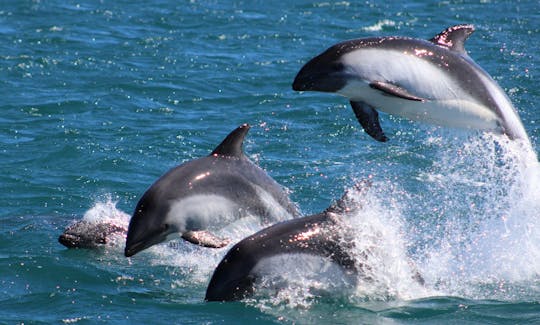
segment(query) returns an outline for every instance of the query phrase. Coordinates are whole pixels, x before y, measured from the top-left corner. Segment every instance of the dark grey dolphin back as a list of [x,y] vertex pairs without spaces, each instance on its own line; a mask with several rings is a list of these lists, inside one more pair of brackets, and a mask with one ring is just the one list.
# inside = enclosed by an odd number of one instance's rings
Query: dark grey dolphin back
[[[232,166],[229,168],[237,168],[244,178],[253,184],[259,184],[263,190],[270,194],[277,203],[284,208],[286,212],[292,216],[299,216],[297,208],[290,200],[285,189],[270,177],[259,167],[253,164],[245,155],[243,148],[243,143],[246,135],[251,127],[249,124],[243,124],[233,131],[214,149],[210,155],[220,160],[232,158],[242,160],[234,163],[235,167],[230,164],[224,163]],[[242,187],[251,190],[244,195],[245,209],[264,218],[271,215],[268,205],[264,202],[260,202],[257,189],[245,185],[236,187],[238,188]],[[238,182],[233,176],[227,184],[233,185]],[[266,222],[269,220],[262,220]]]

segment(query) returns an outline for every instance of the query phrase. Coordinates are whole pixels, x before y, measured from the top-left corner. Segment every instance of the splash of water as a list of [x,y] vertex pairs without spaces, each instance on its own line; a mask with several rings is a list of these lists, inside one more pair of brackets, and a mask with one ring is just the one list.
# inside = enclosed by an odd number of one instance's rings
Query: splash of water
[[[404,191],[405,183],[380,181],[373,184],[373,189],[366,194],[352,191],[352,199],[361,209],[343,216],[354,230],[355,255],[366,265],[356,281],[343,282],[344,274],[336,271],[326,272],[327,266],[307,262],[281,260],[275,263],[280,269],[262,282],[279,286],[280,281],[285,284],[270,295],[251,302],[260,309],[295,307],[306,308],[328,295],[336,299],[363,306],[375,301],[383,302],[402,301],[427,297],[452,295],[476,299],[525,300],[540,294],[540,224],[537,219],[540,208],[540,166],[533,150],[517,141],[509,141],[495,135],[485,135],[479,138],[467,139],[454,138],[449,147],[446,140],[428,139],[429,145],[436,143],[432,166],[426,171],[419,171],[417,192]],[[422,286],[415,277],[417,271],[426,283]],[[276,272],[282,280],[276,279]]]
[[[374,301],[401,301],[439,295],[452,295],[470,298],[494,298],[504,300],[516,300],[538,296],[540,276],[540,225],[537,211],[540,211],[540,166],[534,151],[515,141],[506,141],[490,134],[474,139],[426,139],[426,147],[433,148],[433,164],[426,170],[418,171],[416,191],[412,191],[400,180],[374,182],[372,189],[366,193],[351,191],[349,199],[360,208],[343,216],[355,234],[354,240],[355,254],[366,265],[361,276],[351,281],[350,276],[328,261],[301,256],[291,256],[272,259],[262,280],[262,287],[272,287],[273,292],[248,302],[262,309],[299,307],[305,309],[321,299],[333,299],[361,305]],[[219,231],[218,235],[233,239],[230,246],[220,249],[208,249],[194,246],[181,241],[173,241],[171,245],[158,245],[149,249],[151,265],[175,266],[175,275],[182,275],[172,280],[172,285],[179,287],[189,286],[194,282],[204,286],[216,266],[232,244],[263,228],[257,218],[244,218]],[[114,201],[97,202],[84,216],[87,221],[122,223],[127,226],[129,215],[117,209]],[[420,285],[415,277],[417,272],[425,279],[425,286]]]
[[531,149],[516,141],[508,141],[493,135],[486,135],[477,140],[473,139],[452,150],[439,152],[439,158],[427,175],[427,181],[432,189],[432,198],[424,197],[422,207],[438,207],[437,213],[426,219],[417,236],[425,245],[423,252],[422,271],[429,285],[443,294],[462,296],[472,298],[495,298],[503,300],[521,299],[530,294],[522,291],[522,284],[538,282],[540,271],[540,224],[537,219],[540,208],[540,168],[535,154]]
[[328,259],[304,254],[277,256],[266,260],[257,267],[260,279],[256,286],[256,298],[248,302],[262,309],[298,308],[305,309],[322,300],[341,301],[347,303],[362,304],[368,301],[385,301],[411,299],[427,295],[427,289],[421,285],[416,268],[408,253],[404,233],[402,214],[398,203],[391,205],[383,204],[379,197],[384,194],[376,189],[384,185],[375,183],[371,190],[354,187],[348,190],[345,198],[348,209],[340,216],[344,222],[344,229],[350,230],[353,235],[351,253],[355,258],[359,273],[349,273]]
[[118,209],[116,206],[118,202],[117,201],[113,201],[111,197],[107,196],[104,201],[97,201],[90,209],[86,211],[83,217],[83,220],[93,223],[110,223],[127,228],[130,219],[130,215]]
[[[381,196],[389,197],[385,193],[388,188],[381,187],[388,184],[375,183],[373,190],[365,194],[357,193],[355,199],[362,208],[352,215],[346,216],[355,233],[354,245],[358,259],[367,265],[363,268],[364,274],[359,275],[353,300],[360,301],[374,300],[385,301],[398,299],[403,300],[411,299],[427,295],[426,291],[419,282],[417,269],[407,250],[407,238],[405,234],[405,222],[399,200],[381,201]],[[398,191],[394,186],[390,186],[393,192]]]

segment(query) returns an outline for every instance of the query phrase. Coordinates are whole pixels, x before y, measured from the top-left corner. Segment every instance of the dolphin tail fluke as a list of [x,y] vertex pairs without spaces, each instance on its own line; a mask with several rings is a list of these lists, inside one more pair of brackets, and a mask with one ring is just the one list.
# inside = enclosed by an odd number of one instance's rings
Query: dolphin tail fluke
[[220,238],[213,234],[208,231],[188,231],[182,234],[181,238],[191,243],[201,246],[211,248],[221,248],[225,246],[230,243],[230,239],[224,238]]
[[385,142],[389,140],[385,135],[380,125],[378,116],[378,112],[372,107],[366,103],[354,101],[350,101],[351,106],[355,115],[357,119],[364,129],[366,133],[378,141]]

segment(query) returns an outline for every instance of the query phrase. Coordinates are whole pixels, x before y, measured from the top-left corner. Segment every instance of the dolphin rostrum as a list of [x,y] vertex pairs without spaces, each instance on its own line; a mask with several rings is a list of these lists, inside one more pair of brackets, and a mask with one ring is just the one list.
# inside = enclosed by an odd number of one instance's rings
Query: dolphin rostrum
[[356,117],[366,132],[376,140],[383,142],[388,140],[380,125],[377,110],[414,120],[447,126],[483,130],[506,134],[511,139],[523,139],[529,142],[527,134],[515,109],[507,96],[497,83],[467,55],[464,45],[466,40],[474,30],[473,25],[458,25],[446,29],[428,41],[403,37],[379,37],[350,40],[336,44],[314,58],[304,65],[297,75],[292,86],[295,91],[316,91],[337,93],[348,98]]

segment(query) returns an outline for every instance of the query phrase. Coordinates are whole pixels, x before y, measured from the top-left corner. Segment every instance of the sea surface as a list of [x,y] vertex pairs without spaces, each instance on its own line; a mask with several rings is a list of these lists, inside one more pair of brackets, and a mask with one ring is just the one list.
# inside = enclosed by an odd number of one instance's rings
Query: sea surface
[[[536,1],[178,1],[115,1],[3,0],[0,9],[0,285],[0,323],[11,324],[280,324],[540,324],[540,169],[537,158],[540,147],[540,4]],[[369,247],[371,278],[351,287],[339,274],[312,261],[279,262],[270,270],[287,278],[286,284],[270,293],[239,302],[208,303],[203,300],[209,278],[227,249],[204,249],[178,241],[153,247],[130,258],[124,258],[122,237],[98,250],[69,250],[56,241],[66,226],[81,218],[127,223],[140,196],[162,173],[183,162],[207,155],[229,132],[245,122],[252,126],[245,143],[246,155],[291,192],[290,196],[305,216],[322,211],[356,183],[369,178],[372,184],[366,195],[357,198],[363,209],[348,221],[358,229],[356,242]],[[364,37],[398,35],[428,39],[447,27],[462,23],[474,23],[476,31],[465,44],[470,56],[496,80],[511,98],[531,139],[532,147],[517,144],[501,136],[423,124],[380,113],[381,124],[391,141],[379,144],[362,131],[346,99],[332,94],[292,91],[291,84],[298,70],[309,59],[340,40]],[[238,233],[237,241],[253,232],[254,220],[230,226]],[[425,286],[413,283],[405,269],[413,265],[424,278]]]

